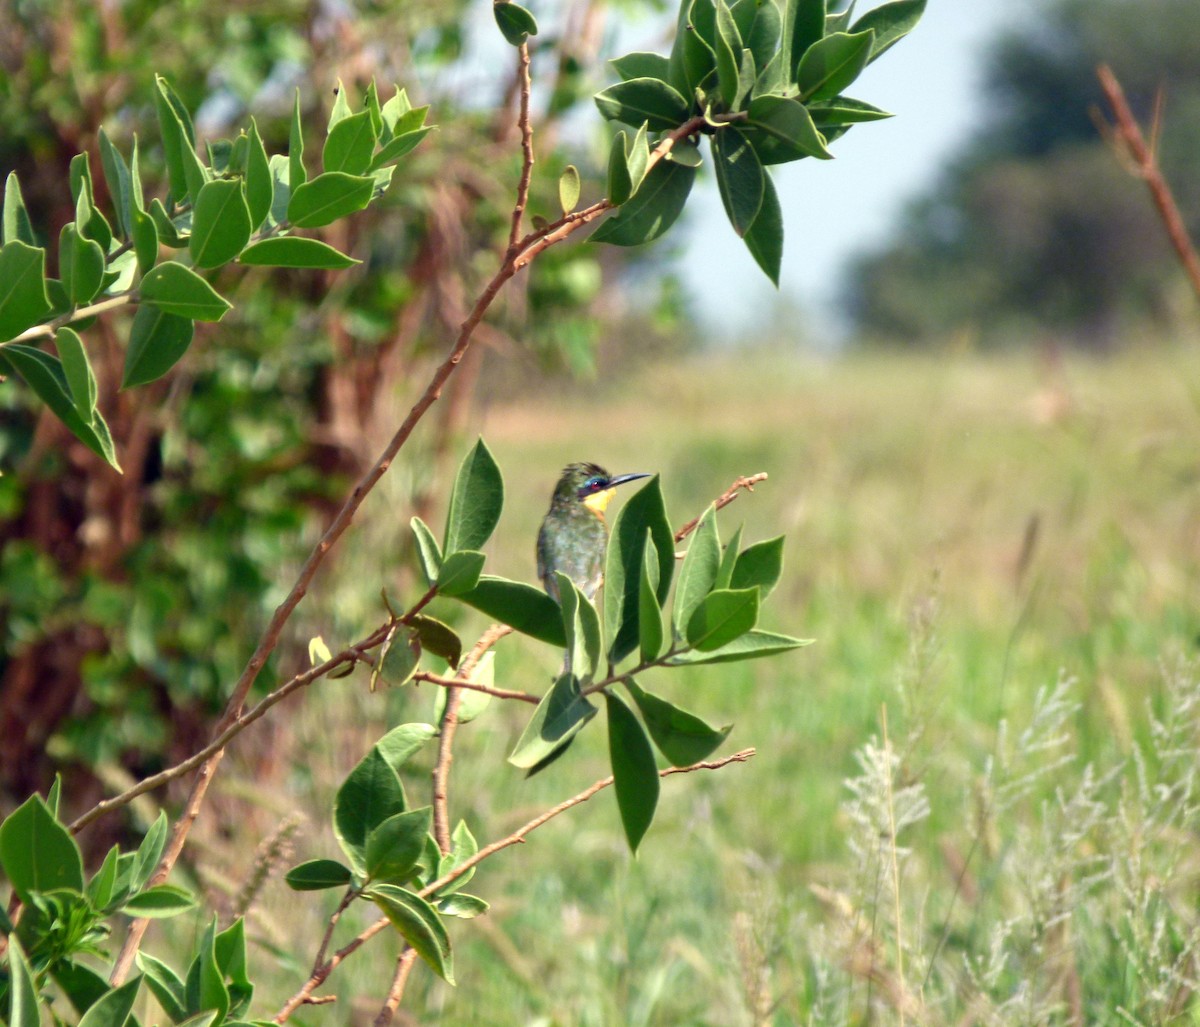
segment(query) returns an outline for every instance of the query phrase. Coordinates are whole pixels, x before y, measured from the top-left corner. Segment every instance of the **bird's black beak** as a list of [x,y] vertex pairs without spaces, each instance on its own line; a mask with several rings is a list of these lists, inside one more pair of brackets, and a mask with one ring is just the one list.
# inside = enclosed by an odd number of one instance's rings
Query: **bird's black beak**
[[630,473],[616,476],[610,479],[607,487],[612,488],[636,480],[652,476],[648,473]]

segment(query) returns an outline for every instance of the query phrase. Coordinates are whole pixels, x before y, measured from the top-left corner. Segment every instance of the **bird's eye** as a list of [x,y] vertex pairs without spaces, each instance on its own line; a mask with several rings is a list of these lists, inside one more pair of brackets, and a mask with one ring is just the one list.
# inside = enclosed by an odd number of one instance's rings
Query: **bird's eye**
[[603,485],[603,479],[599,477],[594,476],[587,481],[586,486],[589,489],[594,492],[601,489]]

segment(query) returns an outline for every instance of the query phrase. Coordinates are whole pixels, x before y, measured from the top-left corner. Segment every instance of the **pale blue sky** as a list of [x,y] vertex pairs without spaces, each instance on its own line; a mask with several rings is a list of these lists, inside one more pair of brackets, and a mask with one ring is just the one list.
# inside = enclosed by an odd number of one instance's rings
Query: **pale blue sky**
[[[987,41],[1022,12],[1036,11],[1036,3],[1014,4],[1009,0],[932,0],[918,28],[866,70],[850,92],[897,115],[890,120],[858,126],[831,146],[836,161],[806,160],[774,169],[784,213],[786,235],[780,290],[811,315],[811,327],[820,337],[835,332],[837,316],[833,303],[837,277],[846,258],[886,237],[903,202],[930,184],[971,126],[981,106],[980,57]],[[743,334],[773,309],[778,295],[730,229],[711,178],[689,201],[683,260],[685,279],[703,322],[715,337]],[[862,10],[875,5],[859,2]]]

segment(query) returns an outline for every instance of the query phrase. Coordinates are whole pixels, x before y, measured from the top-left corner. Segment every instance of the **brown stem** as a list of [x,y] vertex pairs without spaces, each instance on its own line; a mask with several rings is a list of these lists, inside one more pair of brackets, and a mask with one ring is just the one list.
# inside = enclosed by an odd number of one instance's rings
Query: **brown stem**
[[540,700],[538,696],[521,691],[490,687],[475,682],[467,681],[457,677],[447,677],[430,672],[417,671],[413,676],[414,681],[424,681],[450,690],[465,689],[480,692],[501,699],[507,699],[516,700],[536,705]]
[[[531,820],[508,836],[486,846],[453,870],[424,888],[418,894],[422,897],[427,898],[448,885],[485,859],[507,847],[523,842],[526,836],[558,815],[588,800],[599,792],[613,784],[613,777],[609,776]],[[294,1011],[303,1005],[313,1003],[313,992],[324,983],[335,968],[368,940],[388,926],[390,922],[386,917],[381,917],[335,953],[328,961],[316,970],[299,990],[287,1001],[274,1018],[273,1023],[280,1024],[286,1022]],[[745,762],[757,754],[755,748],[749,748],[713,761],[703,761],[684,767],[670,767],[659,771],[660,777],[703,770],[717,770],[733,763]]]
[[387,998],[373,1022],[373,1027],[386,1027],[391,1024],[402,999],[408,977],[417,957],[416,951],[411,948],[405,948],[398,957],[397,964],[392,983]]
[[530,71],[530,58],[528,45],[523,43],[518,48],[518,75],[520,90],[518,125],[521,132],[523,162],[518,186],[516,203],[512,211],[508,253],[514,255],[520,237],[522,221],[527,204],[534,162],[533,133],[530,117],[531,80]]
[[1133,173],[1145,181],[1170,240],[1197,296],[1200,297],[1200,260],[1190,238],[1170,188],[1160,169],[1155,152],[1147,144],[1127,102],[1123,89],[1108,65],[1100,64],[1095,71],[1116,120],[1117,139],[1134,162]]

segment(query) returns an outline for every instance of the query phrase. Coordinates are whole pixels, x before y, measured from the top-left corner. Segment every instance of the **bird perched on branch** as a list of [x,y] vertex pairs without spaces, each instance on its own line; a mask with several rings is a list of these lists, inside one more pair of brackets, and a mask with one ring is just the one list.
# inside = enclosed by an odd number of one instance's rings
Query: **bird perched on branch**
[[603,514],[618,485],[650,476],[644,472],[611,476],[603,468],[591,463],[573,463],[564,469],[553,493],[549,510],[542,522],[537,539],[538,574],[546,590],[556,601],[561,602],[555,572],[561,572],[568,576],[589,599],[594,597],[602,582],[609,533]]

